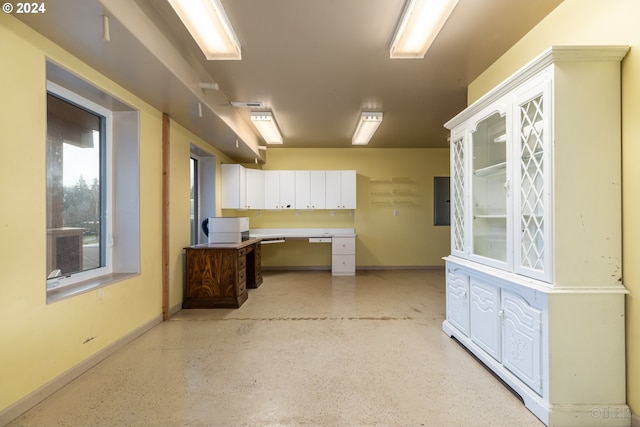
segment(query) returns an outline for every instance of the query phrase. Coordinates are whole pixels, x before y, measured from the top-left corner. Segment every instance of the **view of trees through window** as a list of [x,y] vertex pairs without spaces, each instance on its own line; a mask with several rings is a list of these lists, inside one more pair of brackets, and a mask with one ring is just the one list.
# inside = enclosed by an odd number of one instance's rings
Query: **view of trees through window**
[[104,240],[102,234],[102,166],[101,155],[103,144],[103,117],[50,94],[47,99],[47,278],[63,276],[104,266]]

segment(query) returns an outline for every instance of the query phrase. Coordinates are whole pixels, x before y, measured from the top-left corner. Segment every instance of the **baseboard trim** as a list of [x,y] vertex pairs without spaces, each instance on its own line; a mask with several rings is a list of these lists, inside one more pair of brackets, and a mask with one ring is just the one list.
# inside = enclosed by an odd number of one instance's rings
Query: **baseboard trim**
[[160,315],[147,322],[71,368],[37,389],[4,409],[0,410],[0,426],[4,426],[24,413],[90,369],[97,364],[152,328],[162,322],[162,316]]
[[357,266],[355,270],[444,270],[446,266],[417,266],[412,266]]
[[632,414],[631,419],[631,427],[640,427],[640,414]]
[[331,271],[331,266],[262,266],[262,271]]
[[[356,266],[356,270],[360,271],[373,270],[444,270],[445,266]],[[262,271],[331,271],[331,266],[262,266]]]
[[169,308],[169,317],[173,316],[174,315],[178,312],[182,310],[182,302],[181,302]]

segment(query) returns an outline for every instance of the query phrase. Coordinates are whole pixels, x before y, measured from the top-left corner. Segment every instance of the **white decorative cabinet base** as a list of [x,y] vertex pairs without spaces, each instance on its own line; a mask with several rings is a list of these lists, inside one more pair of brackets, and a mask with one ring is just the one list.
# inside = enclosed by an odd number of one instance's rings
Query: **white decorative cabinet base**
[[[454,337],[521,396],[525,404],[541,421],[550,426],[630,426],[630,413],[626,404],[625,383],[624,291],[617,289],[560,289],[544,286],[521,276],[448,256],[446,278],[447,319],[443,324],[443,330],[449,337]],[[469,292],[463,288],[469,284]]]

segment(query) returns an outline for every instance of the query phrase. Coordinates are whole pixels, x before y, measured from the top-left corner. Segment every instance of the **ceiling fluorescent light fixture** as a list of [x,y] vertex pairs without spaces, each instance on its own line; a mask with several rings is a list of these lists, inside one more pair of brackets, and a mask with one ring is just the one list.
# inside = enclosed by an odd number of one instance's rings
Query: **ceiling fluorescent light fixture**
[[241,47],[222,5],[220,0],[168,0],[174,10],[194,39],[208,60],[241,60]]
[[402,17],[397,27],[390,50],[390,58],[397,59],[417,59],[424,58],[425,54],[458,3],[458,0],[407,0]]
[[375,133],[382,121],[383,116],[383,112],[363,112],[360,117],[357,127],[352,138],[352,145],[367,145],[372,137]]
[[273,116],[272,112],[250,112],[251,120],[253,124],[268,144],[283,144],[283,139]]

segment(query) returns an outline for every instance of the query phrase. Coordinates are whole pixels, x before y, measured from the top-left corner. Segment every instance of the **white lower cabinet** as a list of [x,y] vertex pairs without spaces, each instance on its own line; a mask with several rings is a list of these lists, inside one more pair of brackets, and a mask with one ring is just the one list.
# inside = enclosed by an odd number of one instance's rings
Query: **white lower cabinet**
[[446,314],[448,322],[468,337],[469,334],[469,278],[468,274],[463,273],[458,269],[448,269],[446,281]]
[[541,351],[542,329],[542,311],[531,306],[522,298],[515,293],[502,289],[501,302],[502,332],[502,362],[505,367],[538,394],[542,395],[542,362]]
[[500,312],[500,288],[478,278],[471,277],[470,282],[470,322],[471,340],[497,361],[501,361],[501,328],[499,312]]
[[332,237],[332,275],[337,276],[351,276],[355,275],[355,237]]
[[[447,257],[446,284],[446,319],[443,323],[444,332],[458,341],[515,391],[520,395],[526,407],[548,426],[596,425],[601,426],[630,426],[630,413],[625,401],[625,343],[624,334],[625,292],[618,289],[557,289],[521,276],[453,257]],[[619,414],[616,419],[594,419],[592,414],[603,414],[608,412]]]

